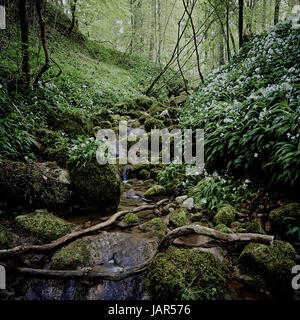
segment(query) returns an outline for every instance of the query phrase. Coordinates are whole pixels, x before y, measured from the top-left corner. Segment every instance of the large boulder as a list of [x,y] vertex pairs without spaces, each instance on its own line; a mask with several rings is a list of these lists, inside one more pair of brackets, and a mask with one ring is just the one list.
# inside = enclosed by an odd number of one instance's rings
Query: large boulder
[[152,299],[159,300],[206,300],[231,299],[231,292],[229,288],[229,281],[230,275],[229,270],[210,253],[206,252],[202,252],[196,249],[170,249],[165,253],[159,253],[151,262],[148,271],[146,284]]
[[36,210],[35,212],[28,214],[17,216],[15,220],[17,229],[24,233],[35,237],[43,242],[47,242],[55,240],[71,232],[75,227],[75,226],[60,218],[53,215],[46,210]]
[[300,203],[289,203],[289,204],[281,206],[282,207],[277,208],[270,212],[269,217],[269,219],[271,223],[272,232],[284,239],[286,239],[291,240],[292,236],[288,236],[287,233],[290,227],[290,225],[296,226],[300,226]]
[[72,185],[76,193],[78,202],[82,205],[94,208],[100,208],[104,212],[113,212],[117,210],[120,201],[121,183],[114,166],[110,164],[101,165],[96,162],[96,160],[93,160],[82,165],[73,167],[70,170]]
[[59,250],[52,256],[50,265],[52,269],[71,269],[73,270],[85,267],[93,267],[100,272],[101,271],[120,271],[124,268],[129,267],[134,267],[144,262],[152,257],[157,247],[157,243],[154,239],[150,239],[140,236],[116,232],[112,233],[104,232],[95,236],[89,236],[75,241]]
[[244,268],[251,273],[258,274],[262,276],[266,281],[269,287],[276,293],[283,294],[291,290],[291,283],[292,275],[291,270],[295,263],[295,259],[296,253],[292,245],[286,242],[275,240],[272,245],[268,245],[251,243],[246,246],[240,255],[239,260]]
[[72,194],[69,183],[65,180],[60,179],[62,171],[59,169],[54,169],[46,165],[33,163],[25,164],[20,162],[6,161],[2,163],[0,170],[0,202],[6,203],[11,206],[23,205],[32,208],[39,208],[44,207],[56,209],[63,208],[69,206],[70,204]]
[[166,191],[165,187],[158,185],[154,185],[148,189],[144,194],[145,198],[153,199],[157,198],[166,194]]

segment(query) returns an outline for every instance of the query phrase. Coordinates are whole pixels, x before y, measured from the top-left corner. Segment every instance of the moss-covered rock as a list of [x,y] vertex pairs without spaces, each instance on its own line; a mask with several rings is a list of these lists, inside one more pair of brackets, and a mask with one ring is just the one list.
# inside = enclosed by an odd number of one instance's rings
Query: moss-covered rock
[[225,233],[229,233],[230,234],[234,232],[224,224],[218,224],[214,229],[221,232]]
[[[300,226],[300,203],[289,203],[289,204],[281,206],[282,207],[277,208],[270,212],[269,217],[269,219],[271,223],[272,232],[284,239],[292,240],[292,236],[287,236],[287,233],[289,229],[291,224],[295,226]],[[292,218],[292,220],[286,219],[288,218]]]
[[11,232],[8,231],[4,226],[0,224],[0,249],[6,249],[11,247],[13,240],[13,238]]
[[158,185],[154,185],[148,189],[145,193],[144,196],[147,198],[154,198],[159,197],[166,194],[166,190],[165,187]]
[[146,222],[139,226],[140,229],[145,232],[149,232],[154,236],[156,236],[162,234],[164,235],[166,231],[166,226],[162,218],[155,218],[151,220]]
[[230,224],[234,221],[236,213],[236,209],[231,206],[227,206],[220,208],[214,218],[214,222],[218,225],[219,224],[225,224],[226,226],[230,226]]
[[161,103],[157,102],[155,102],[150,108],[150,115],[152,116],[159,115],[163,110],[164,112],[165,108]]
[[92,128],[94,127],[93,123],[89,117],[79,109],[73,108],[75,109],[67,109],[63,112],[57,117],[56,121],[53,125],[54,129],[64,131],[68,136],[75,139],[77,135],[91,136],[93,132]]
[[44,242],[48,242],[59,238],[69,233],[74,229],[74,225],[69,223],[61,218],[57,217],[50,213],[46,210],[37,210],[30,214],[23,215],[17,216],[15,220],[17,229],[27,234],[34,236],[40,240]]
[[67,167],[67,164],[69,160],[69,151],[67,147],[62,147],[57,149],[53,148],[47,148],[44,150],[44,154],[45,158],[49,161],[55,161],[60,167],[65,168]]
[[169,107],[168,110],[168,112],[170,116],[172,119],[176,119],[178,115],[179,111],[179,108],[173,107]]
[[291,270],[295,263],[295,257],[296,253],[292,245],[286,242],[275,240],[272,245],[268,245],[251,243],[246,246],[240,255],[239,260],[247,271],[260,274],[266,281],[269,287],[278,293],[283,293],[291,290],[291,281],[292,277]]
[[147,289],[153,299],[158,300],[206,300],[229,299],[231,292],[229,288],[229,281],[230,275],[229,270],[210,253],[201,251],[194,249],[170,249],[165,253],[160,253],[152,260],[148,269],[146,284]]
[[163,129],[165,127],[163,121],[150,117],[145,120],[144,125],[146,132],[151,132],[152,129]]
[[150,173],[147,169],[143,169],[139,171],[138,176],[140,179],[145,180],[149,179],[150,177]]
[[132,213],[128,213],[123,217],[122,222],[126,223],[128,225],[137,224],[139,221],[139,216],[138,218],[137,214]]
[[175,97],[171,99],[170,100],[169,102],[171,106],[175,106],[184,104],[187,99],[187,95],[183,94],[185,95],[182,95]]
[[261,234],[266,234],[262,227],[259,219],[254,219],[245,223],[241,224],[238,230],[238,232],[252,233]]
[[115,167],[109,164],[99,165],[96,160],[92,160],[84,165],[71,168],[70,173],[72,184],[76,192],[79,203],[89,207],[100,207],[104,211],[111,212],[116,211],[120,200],[121,186],[119,177],[117,175]]
[[181,227],[188,224],[188,211],[182,208],[174,211],[170,214],[170,219],[169,221],[172,226],[176,228]]
[[44,207],[56,209],[62,208],[70,205],[72,193],[69,184],[61,182],[57,174],[57,170],[45,169],[45,167],[34,163],[26,164],[19,162],[6,161],[2,163],[0,170],[0,202],[5,202],[12,206],[23,205],[32,208],[39,208]]
[[90,252],[88,248],[89,241],[85,239],[79,239],[64,247],[58,251],[52,256],[51,261],[51,269],[60,270],[74,270],[80,267],[84,267],[88,266],[89,262],[90,262],[91,258]]

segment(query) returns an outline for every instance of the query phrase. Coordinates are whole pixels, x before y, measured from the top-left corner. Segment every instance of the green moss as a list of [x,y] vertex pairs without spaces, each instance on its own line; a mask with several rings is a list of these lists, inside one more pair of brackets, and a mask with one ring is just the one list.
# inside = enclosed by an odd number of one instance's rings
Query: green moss
[[148,269],[146,284],[147,289],[153,299],[158,300],[207,300],[224,299],[229,298],[230,292],[228,288],[230,275],[229,270],[212,255],[212,254],[193,249],[179,249],[169,250],[165,253],[160,253],[152,260]]
[[175,97],[171,99],[169,103],[170,103],[171,107],[172,106],[182,105],[187,99],[187,96],[185,95],[181,95],[176,97]]
[[223,224],[218,224],[214,229],[221,232],[225,233],[229,233],[229,234],[233,233],[233,231],[225,225]]
[[150,132],[153,129],[163,129],[165,127],[163,121],[153,118],[150,117],[145,120],[144,125],[146,132]]
[[169,107],[168,110],[169,114],[172,119],[177,119],[179,111],[179,108],[173,107]]
[[140,229],[146,232],[151,232],[156,231],[165,233],[166,229],[166,227],[162,218],[155,218],[151,220],[141,225],[140,224]]
[[239,228],[243,228],[244,230],[244,232],[248,233],[265,234],[266,234],[264,230],[263,230],[259,219],[254,219],[250,221],[243,224],[241,224]]
[[133,213],[129,213],[127,214],[123,217],[122,221],[129,225],[131,224],[135,224],[139,222],[139,219],[137,215]]
[[[286,205],[284,205],[270,212],[269,217],[270,223],[271,221],[272,232],[279,235],[281,238],[290,240],[293,237],[289,237],[288,238],[287,233],[290,227],[289,226],[291,222],[295,225],[295,226],[300,225],[300,203],[290,203]],[[291,218],[294,220],[290,221],[288,221],[290,220],[285,218]]]
[[220,208],[214,218],[214,222],[218,225],[219,224],[225,224],[226,226],[230,226],[230,224],[234,221],[236,213],[236,209],[231,206],[228,206]]
[[150,178],[150,174],[148,170],[144,169],[143,169],[139,171],[138,176],[140,179],[145,180],[149,179]]
[[80,204],[93,207],[99,207],[105,211],[113,212],[117,209],[120,199],[121,185],[114,166],[109,164],[100,165],[94,160],[78,167],[76,166],[71,168],[70,173],[72,183],[77,194],[77,198]]
[[88,116],[79,109],[73,108],[75,109],[68,109],[64,110],[57,119],[56,123],[53,124],[54,128],[62,131],[66,133],[71,137],[75,139],[77,135],[91,136],[93,132],[92,130],[93,126],[93,123]]
[[85,239],[80,239],[73,242],[67,246],[62,248],[53,255],[51,259],[51,269],[60,270],[74,270],[80,267],[86,267],[90,263],[91,257],[88,247],[89,242]]
[[153,116],[158,115],[165,110],[165,108],[161,103],[157,102],[155,102],[150,108],[150,115]]
[[161,196],[166,194],[166,190],[165,187],[158,185],[154,185],[147,190],[144,195],[147,198],[153,198]]
[[10,247],[11,247],[12,243],[12,235],[4,226],[0,224],[0,249],[6,249]]
[[205,225],[210,223],[209,219],[203,214],[205,213],[200,212],[196,212],[198,213],[193,214],[191,218],[191,221],[194,222],[199,222]]
[[63,147],[58,149],[49,148],[45,149],[44,153],[48,161],[55,161],[60,167],[65,168],[67,167],[67,165],[69,158],[69,151],[67,147]]
[[295,263],[294,261],[296,253],[292,245],[286,242],[275,240],[273,245],[268,245],[251,243],[246,246],[240,255],[239,260],[246,270],[260,274],[266,281],[270,288],[279,293],[287,292],[291,290],[291,285],[290,285],[292,277],[291,270]]
[[55,240],[71,232],[74,226],[66,221],[51,214],[46,210],[37,210],[31,214],[21,215],[16,217],[16,227],[21,231],[34,236],[41,240],[45,242]]
[[181,227],[188,224],[187,210],[181,208],[174,211],[170,214],[170,223],[177,228],[177,227]]

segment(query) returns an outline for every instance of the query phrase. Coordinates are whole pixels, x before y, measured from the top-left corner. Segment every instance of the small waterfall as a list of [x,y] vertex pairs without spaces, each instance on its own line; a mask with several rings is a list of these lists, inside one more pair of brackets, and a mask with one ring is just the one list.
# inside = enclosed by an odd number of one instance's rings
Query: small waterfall
[[130,175],[130,167],[125,167],[123,173],[123,183],[127,183],[129,181]]

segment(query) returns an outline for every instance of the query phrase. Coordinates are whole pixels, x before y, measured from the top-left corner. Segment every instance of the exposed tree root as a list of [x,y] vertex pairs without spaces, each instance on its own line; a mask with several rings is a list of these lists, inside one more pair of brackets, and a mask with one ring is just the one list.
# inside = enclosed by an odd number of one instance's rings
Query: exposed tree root
[[155,209],[169,201],[168,199],[164,199],[152,205],[146,205],[138,207],[134,209],[121,211],[114,214],[108,219],[101,223],[85,229],[73,232],[62,237],[50,243],[42,245],[24,246],[18,246],[11,249],[0,250],[0,259],[5,258],[10,258],[26,254],[41,253],[49,251],[57,248],[61,246],[77,239],[84,236],[88,235],[105,228],[115,223],[117,219],[130,212],[136,213],[141,211]]

